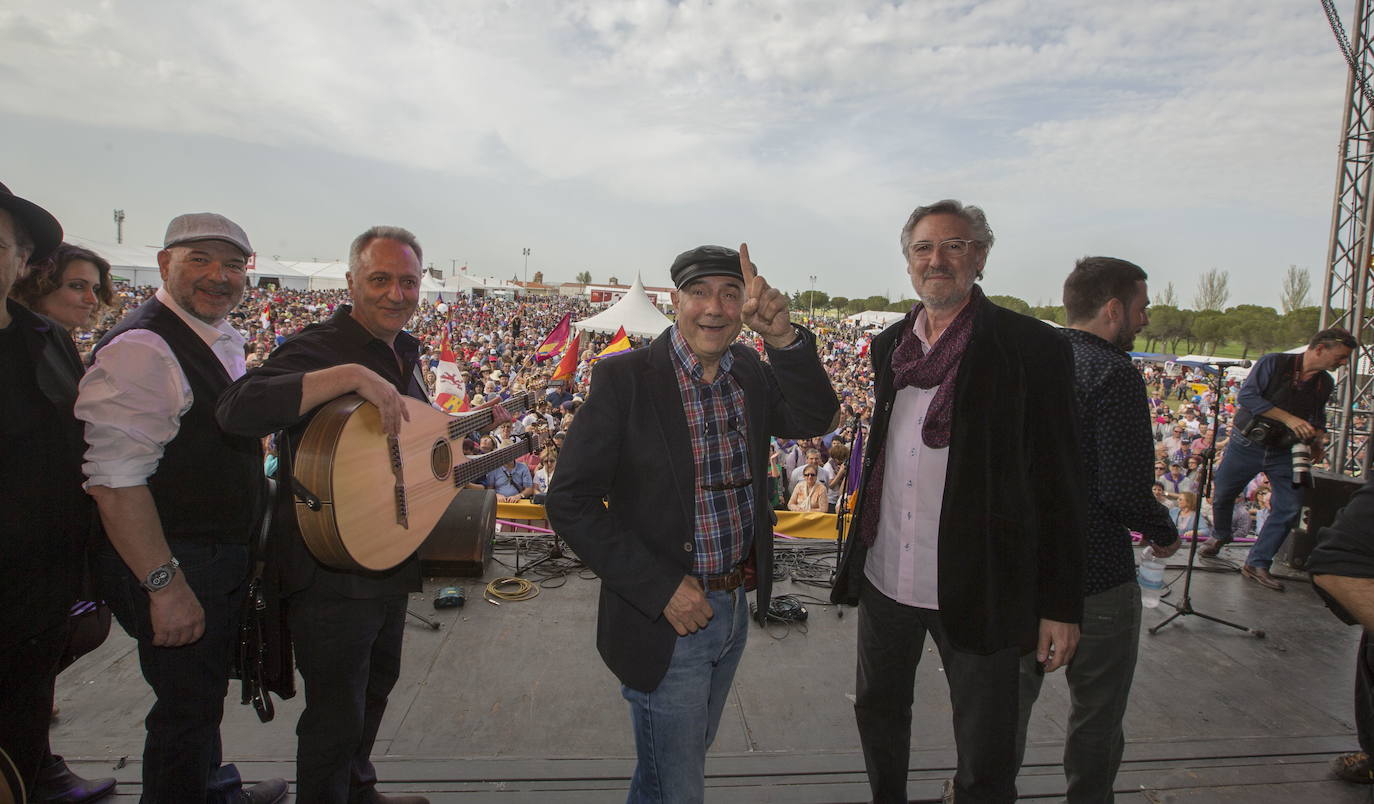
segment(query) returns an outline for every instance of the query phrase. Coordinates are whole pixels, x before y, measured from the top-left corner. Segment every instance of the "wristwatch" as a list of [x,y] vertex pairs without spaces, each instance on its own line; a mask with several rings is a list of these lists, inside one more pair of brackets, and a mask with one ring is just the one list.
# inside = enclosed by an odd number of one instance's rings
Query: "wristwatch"
[[179,561],[174,556],[167,562],[151,570],[141,584],[148,592],[155,592],[165,588],[169,585],[177,572],[179,567]]

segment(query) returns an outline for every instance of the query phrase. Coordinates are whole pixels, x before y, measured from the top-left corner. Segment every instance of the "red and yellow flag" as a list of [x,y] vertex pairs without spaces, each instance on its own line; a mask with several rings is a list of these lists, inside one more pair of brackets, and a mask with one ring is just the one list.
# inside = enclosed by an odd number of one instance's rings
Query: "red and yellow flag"
[[537,364],[555,356],[567,346],[571,334],[570,313],[566,313],[546,336],[535,352],[535,359]]
[[580,348],[580,335],[573,337],[556,370],[550,378],[551,382],[564,379],[571,380],[575,375],[578,364]]
[[618,330],[614,337],[608,345],[593,357],[590,359],[590,363],[594,363],[600,359],[611,355],[632,350],[634,348],[622,325]]

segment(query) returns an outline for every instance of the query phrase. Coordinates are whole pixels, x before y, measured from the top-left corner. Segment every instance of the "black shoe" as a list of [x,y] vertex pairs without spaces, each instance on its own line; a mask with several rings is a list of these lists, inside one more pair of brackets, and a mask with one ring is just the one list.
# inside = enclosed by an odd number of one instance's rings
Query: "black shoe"
[[62,804],[75,804],[97,800],[111,793],[116,785],[116,779],[111,777],[91,780],[84,779],[71,771],[61,756],[54,755],[49,757],[39,772],[30,795],[30,802],[52,802]]
[[1334,775],[1343,780],[1354,783],[1363,784],[1374,784],[1374,760],[1366,752],[1356,752],[1340,756],[1333,760],[1330,767]]
[[248,788],[241,788],[238,793],[238,803],[243,804],[276,804],[284,799],[287,794],[287,784],[284,779],[276,778],[263,781]]

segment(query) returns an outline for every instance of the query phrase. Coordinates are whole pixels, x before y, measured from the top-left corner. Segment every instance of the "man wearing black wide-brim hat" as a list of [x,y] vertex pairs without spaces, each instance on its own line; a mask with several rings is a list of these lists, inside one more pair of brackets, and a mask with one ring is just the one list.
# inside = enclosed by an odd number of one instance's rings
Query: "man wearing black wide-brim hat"
[[[48,731],[58,665],[67,641],[69,612],[77,597],[92,509],[81,488],[82,430],[72,411],[82,366],[66,330],[8,297],[9,291],[31,262],[45,261],[62,241],[62,227],[50,212],[0,186],[0,355],[0,487],[3,491],[0,519],[0,749],[11,757],[32,801],[77,801],[107,792],[115,785],[112,778],[89,782],[69,773],[59,758],[49,758]],[[59,781],[65,797],[53,798],[54,786],[36,783]]]

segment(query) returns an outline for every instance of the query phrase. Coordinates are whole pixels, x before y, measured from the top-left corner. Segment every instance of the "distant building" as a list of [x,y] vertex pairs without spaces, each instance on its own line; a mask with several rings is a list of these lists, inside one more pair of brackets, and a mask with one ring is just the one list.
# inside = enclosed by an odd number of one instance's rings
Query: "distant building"
[[[620,300],[632,286],[624,284],[594,283],[585,284],[572,282],[564,282],[558,288],[559,295],[568,296],[584,296],[593,304],[611,304]],[[644,286],[645,293],[651,303],[661,310],[672,310],[671,293],[675,288]]]

